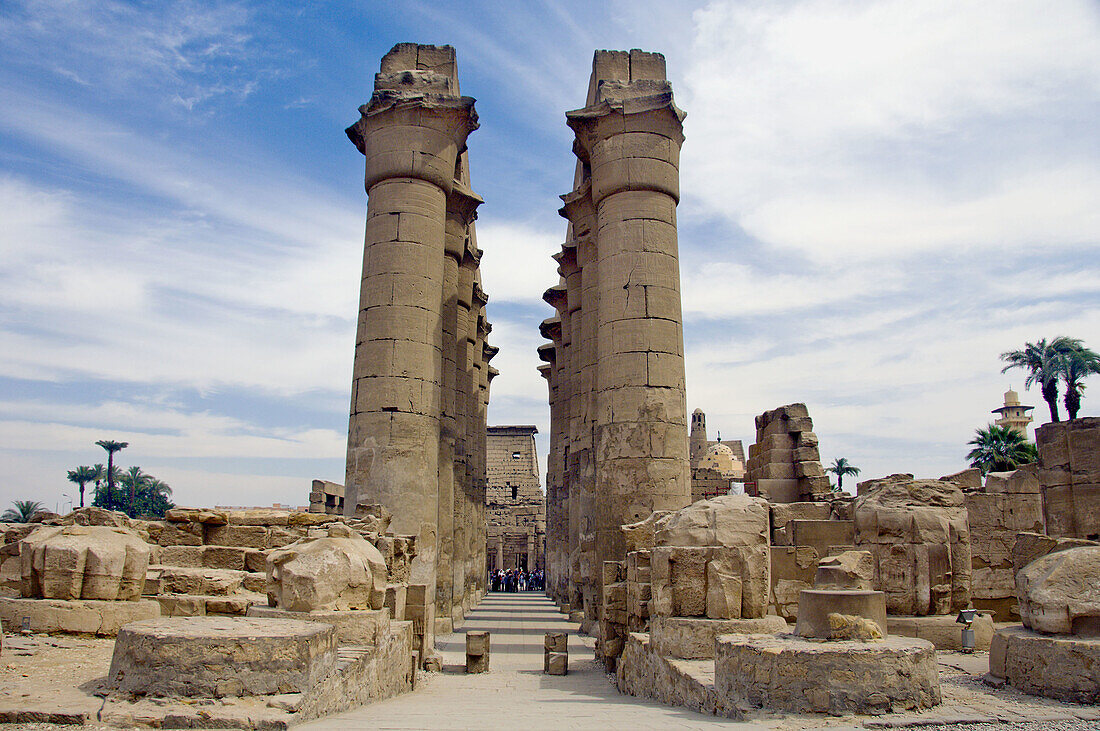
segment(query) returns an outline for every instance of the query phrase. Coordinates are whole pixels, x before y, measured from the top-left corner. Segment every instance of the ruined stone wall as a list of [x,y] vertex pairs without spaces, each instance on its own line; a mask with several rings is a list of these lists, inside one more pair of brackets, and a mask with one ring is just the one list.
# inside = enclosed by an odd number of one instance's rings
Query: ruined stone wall
[[[528,570],[545,567],[544,544],[546,533],[546,500],[540,488],[538,460],[533,436],[538,430],[533,426],[490,426],[487,431],[487,486],[486,496],[489,563],[492,568],[524,567]],[[497,556],[497,545],[502,547]]]
[[484,430],[489,384],[495,372],[488,364],[497,350],[485,342],[490,330],[478,270],[480,256],[473,224],[481,199],[471,190],[465,138],[478,127],[473,99],[460,94],[454,48],[405,43],[396,45],[382,60],[370,102],[360,108],[360,119],[347,134],[365,158],[365,185],[368,201],[363,269],[350,410],[344,513],[352,516],[361,504],[380,503],[392,511],[396,530],[417,536],[420,550],[412,567],[415,582],[428,587],[440,631],[447,631],[484,587]]
[[1039,453],[1039,475],[1046,532],[1051,536],[1083,538],[1093,540],[1100,538],[1100,417],[1084,417],[1069,421],[1046,424],[1036,429],[1036,441]]
[[309,512],[336,515],[342,515],[344,511],[345,490],[343,485],[328,481],[315,479],[311,485]]
[[970,530],[972,558],[972,600],[976,608],[995,612],[997,621],[1011,621],[1018,619],[1013,558],[1013,548],[1021,532],[1043,532],[1043,519],[1037,465],[1031,464],[1010,472],[988,474],[980,487],[963,486]]
[[771,502],[794,502],[819,500],[831,490],[820,461],[817,438],[805,404],[797,403],[781,407],[756,417],[756,443],[750,446],[746,478],[749,492],[766,498]]

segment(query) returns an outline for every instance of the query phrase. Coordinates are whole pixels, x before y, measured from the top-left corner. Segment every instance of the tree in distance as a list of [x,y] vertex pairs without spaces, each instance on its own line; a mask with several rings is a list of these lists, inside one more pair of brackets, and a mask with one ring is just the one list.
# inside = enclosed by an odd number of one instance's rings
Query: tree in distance
[[5,511],[0,517],[0,522],[21,523],[29,523],[34,514],[43,510],[44,508],[40,502],[28,500],[18,500],[13,502],[13,507]]
[[115,453],[129,446],[128,442],[122,442],[110,440],[100,440],[95,443],[104,449],[108,452],[108,463],[106,472],[107,490],[105,507],[109,510],[113,510],[113,495],[114,479],[113,458]]
[[973,448],[967,455],[971,466],[979,469],[983,475],[993,472],[1011,471],[1025,464],[1037,461],[1038,457],[1036,446],[1020,433],[1012,428],[990,424],[986,427],[977,429],[974,438],[968,442]]
[[1085,387],[1083,383],[1084,379],[1091,375],[1100,373],[1100,355],[1085,346],[1077,340],[1077,346],[1067,351],[1064,356],[1062,374],[1066,389],[1064,400],[1069,419],[1075,419],[1079,413],[1082,393]]
[[1045,338],[1033,343],[1026,343],[1022,350],[1008,351],[1001,354],[1000,358],[1008,364],[1002,369],[1002,373],[1014,368],[1025,369],[1028,374],[1025,381],[1025,388],[1038,384],[1042,397],[1048,406],[1052,422],[1059,422],[1058,400],[1060,380],[1066,380],[1067,390],[1065,402],[1071,418],[1075,418],[1079,410],[1083,379],[1093,373],[1100,372],[1100,356],[1085,347],[1080,339],[1058,336],[1048,343]]
[[88,466],[80,466],[73,470],[69,470],[66,477],[69,481],[79,485],[79,506],[84,508],[85,496],[85,487],[87,483],[97,480],[97,472],[96,468]]
[[849,463],[847,458],[839,457],[834,460],[833,464],[825,469],[826,472],[832,472],[837,478],[836,490],[841,492],[842,486],[843,476],[848,475],[856,476],[861,472],[860,468],[854,466]]

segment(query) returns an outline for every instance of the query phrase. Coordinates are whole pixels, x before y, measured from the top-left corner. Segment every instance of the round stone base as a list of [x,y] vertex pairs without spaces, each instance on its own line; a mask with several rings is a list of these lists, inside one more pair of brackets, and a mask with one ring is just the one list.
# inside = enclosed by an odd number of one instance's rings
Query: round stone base
[[335,670],[337,657],[337,635],[332,625],[294,620],[233,617],[178,617],[133,622],[118,633],[108,679],[110,686],[122,692],[138,695],[202,697],[245,696],[304,692]]
[[990,647],[990,674],[1005,679],[1016,688],[1027,693],[1071,702],[1093,704],[1100,703],[1100,638],[1083,637],[1072,635],[1046,635],[1018,626],[997,630]]
[[810,589],[800,591],[796,629],[796,634],[802,637],[827,639],[834,636],[836,631],[831,625],[828,619],[829,614],[837,614],[858,617],[872,621],[877,624],[883,637],[887,636],[887,619],[885,593],[880,591],[860,590],[828,590]]
[[715,670],[716,693],[731,707],[751,706],[795,713],[877,713],[933,707],[942,701],[934,646],[924,640],[894,637],[872,642],[807,640],[794,635],[766,636],[732,636],[718,637]]

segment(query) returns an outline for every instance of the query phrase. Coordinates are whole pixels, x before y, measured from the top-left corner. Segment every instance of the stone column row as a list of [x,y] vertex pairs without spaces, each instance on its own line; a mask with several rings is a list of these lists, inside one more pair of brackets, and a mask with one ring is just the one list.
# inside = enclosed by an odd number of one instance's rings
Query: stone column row
[[453,48],[400,43],[383,58],[370,102],[360,108],[360,119],[347,133],[366,159],[365,176],[368,206],[349,430],[344,512],[353,516],[362,504],[381,503],[393,513],[392,530],[417,536],[417,554],[411,565],[410,583],[424,585],[435,615],[422,617],[426,633],[447,632],[484,587],[484,510],[474,503],[484,491],[484,436],[490,360],[495,350],[484,341],[489,331],[479,277],[474,219],[481,200],[470,188],[465,137],[478,127],[474,100],[459,93]]
[[[683,115],[674,104],[662,56],[650,52],[596,52],[586,107],[567,114],[578,162],[573,191],[563,196],[562,214],[569,222],[567,242],[556,256],[561,282],[544,295],[557,314],[545,323],[543,334],[554,341],[549,357],[552,434],[556,436],[548,470],[548,493],[560,504],[548,509],[548,552],[568,553],[568,567],[557,565],[551,582],[568,578],[564,593],[554,582],[552,592],[591,623],[596,620],[602,601],[602,562],[626,560],[620,526],[646,518],[653,510],[675,510],[691,502],[675,206],[678,200],[678,165]],[[551,513],[568,516],[559,523],[549,519]]]

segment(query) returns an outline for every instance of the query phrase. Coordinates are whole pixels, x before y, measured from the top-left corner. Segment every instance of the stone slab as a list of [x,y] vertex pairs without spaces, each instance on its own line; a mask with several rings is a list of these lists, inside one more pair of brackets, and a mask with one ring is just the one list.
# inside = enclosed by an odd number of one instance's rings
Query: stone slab
[[26,598],[0,598],[0,620],[8,631],[22,629],[26,617],[28,629],[33,632],[52,633],[90,634],[102,636],[116,636],[123,625],[131,622],[161,617],[160,603],[154,600],[124,601],[32,599]]
[[376,646],[389,632],[390,618],[388,609],[374,610],[315,610],[308,612],[294,612],[267,606],[253,606],[248,609],[247,616],[268,619],[290,619],[313,622],[318,622],[335,627],[339,644]]
[[[889,634],[922,639],[929,641],[939,650],[962,650],[961,632],[964,625],[956,623],[956,615],[912,616],[887,615],[887,629]],[[971,626],[975,635],[975,651],[988,651],[994,632],[993,618],[988,614],[979,614]]]
[[729,706],[762,708],[797,713],[881,713],[902,710],[930,708],[942,702],[935,651],[931,643],[917,639],[890,637],[878,642],[840,641],[825,642],[803,639],[793,636],[725,635],[718,638],[715,665],[715,685],[717,693]]
[[1069,702],[1091,704],[1100,703],[1100,640],[1069,635],[1043,635],[1020,626],[998,629],[990,650],[990,674],[1005,679],[1016,688],[1027,693]]
[[715,657],[715,640],[719,635],[732,634],[765,634],[786,633],[789,628],[784,618],[773,615],[760,618],[746,619],[715,619],[684,617],[652,617],[650,638],[654,652],[661,656],[685,659],[705,659]]
[[295,620],[230,617],[179,617],[148,620],[129,624],[119,632],[107,681],[109,686],[124,694],[160,696],[209,697],[262,695],[305,692],[335,671],[337,659],[337,637],[335,628],[321,623]]

